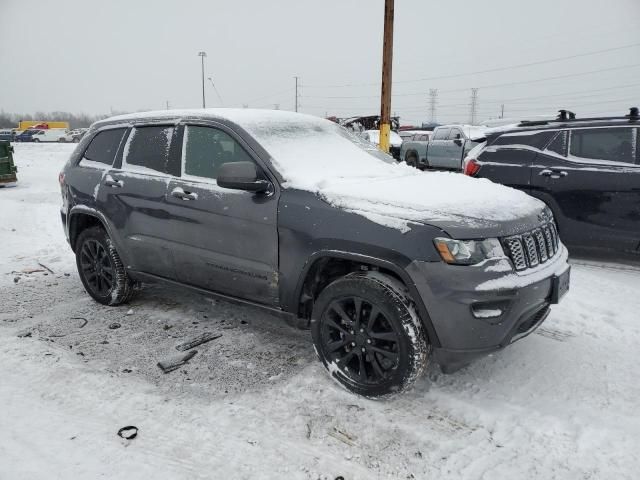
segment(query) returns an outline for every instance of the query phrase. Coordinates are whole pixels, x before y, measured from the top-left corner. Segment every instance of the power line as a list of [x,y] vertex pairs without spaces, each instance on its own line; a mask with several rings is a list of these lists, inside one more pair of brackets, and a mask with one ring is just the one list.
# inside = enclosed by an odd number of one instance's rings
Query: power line
[[[395,84],[415,83],[425,81],[455,78],[466,76],[503,71],[508,70],[522,68],[539,65],[599,54],[640,46],[640,42],[631,44],[588,52],[550,59],[507,66],[476,71],[421,78],[416,79],[395,81]],[[352,87],[377,86],[381,83],[365,83],[361,84],[324,85],[305,85],[309,88],[343,88]]]
[[[570,101],[575,97],[592,97],[591,93],[604,91],[617,90],[627,88],[635,88],[640,87],[640,84],[630,84],[626,85],[581,91],[573,93],[566,93],[547,95],[514,98],[508,99],[497,99],[483,100],[483,104],[505,104],[509,102],[516,102],[520,100],[534,100],[548,98],[554,98],[561,97]],[[405,107],[397,106],[397,108],[405,110],[421,110],[428,107],[428,105],[424,106],[417,105],[419,106],[413,106]],[[451,104],[442,104],[441,107],[464,106],[469,104],[463,103],[455,103]]]
[[[484,89],[534,83],[580,76],[604,72],[620,70],[638,67],[640,64],[633,64],[629,65],[625,65],[582,72],[530,80],[519,81],[499,84],[490,84],[477,87]],[[360,96],[306,96],[309,98],[337,99],[370,98],[376,98],[380,95],[362,95]],[[413,93],[405,93],[393,94],[394,97],[411,96],[424,96],[426,92],[415,92]],[[442,93],[447,93],[464,91],[468,91],[468,87],[462,88],[445,90],[441,90]]]
[[268,98],[272,98],[273,97],[282,95],[286,93],[291,93],[292,89],[293,88],[286,88],[288,89],[284,90],[265,95],[248,100],[250,101],[246,101],[244,102],[249,104],[254,102]]

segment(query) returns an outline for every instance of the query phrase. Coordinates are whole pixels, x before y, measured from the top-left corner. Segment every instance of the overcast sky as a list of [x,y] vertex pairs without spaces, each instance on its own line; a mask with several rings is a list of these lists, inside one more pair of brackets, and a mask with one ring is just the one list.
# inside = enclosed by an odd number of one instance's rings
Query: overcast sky
[[[301,77],[300,111],[320,115],[375,114],[379,110],[384,0],[231,0],[72,0],[38,1],[0,0],[0,108],[6,112],[67,111],[91,114],[166,108],[201,106],[201,66],[197,51],[206,50],[205,77],[211,76],[226,106],[294,109],[294,75]],[[429,89],[438,89],[436,116],[439,122],[469,121],[471,88],[478,88],[478,120],[497,116],[505,103],[505,117],[523,117],[554,112],[560,107],[569,107],[579,114],[624,113],[630,105],[640,105],[640,0],[543,0],[527,1],[501,0],[396,0],[392,110],[401,116],[403,124],[429,120]],[[221,106],[211,84],[206,80],[207,106]],[[575,55],[579,56],[554,62],[538,63]],[[531,63],[536,65],[516,68],[502,68]]]

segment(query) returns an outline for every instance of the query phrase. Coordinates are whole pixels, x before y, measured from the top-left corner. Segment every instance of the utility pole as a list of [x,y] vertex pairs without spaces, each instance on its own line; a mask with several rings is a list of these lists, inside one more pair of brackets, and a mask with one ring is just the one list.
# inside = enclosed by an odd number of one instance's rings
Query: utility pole
[[166,110],[167,110],[171,109],[169,107],[169,102],[170,101],[166,100]]
[[433,125],[436,121],[436,105],[438,93],[438,89],[431,89],[429,90],[430,102],[429,110],[430,114],[430,121]]
[[471,125],[475,125],[476,121],[477,105],[477,96],[478,88],[472,88],[471,91],[471,98],[470,119],[470,123]]
[[202,109],[206,108],[205,95],[205,87],[204,66],[204,59],[207,55],[205,51],[201,51],[197,53],[199,54],[197,55],[201,57],[201,62],[202,84]]
[[295,82],[295,104],[294,102],[295,108],[295,112],[298,112],[299,102],[298,84],[299,80],[299,76],[294,76]]
[[504,104],[502,104],[501,107],[501,113],[500,118],[503,119],[504,117]]
[[394,4],[394,0],[385,0],[384,25],[383,50],[382,73],[381,105],[379,145],[380,149],[387,153],[389,152],[390,140],[391,116],[391,100],[392,78],[393,42]]

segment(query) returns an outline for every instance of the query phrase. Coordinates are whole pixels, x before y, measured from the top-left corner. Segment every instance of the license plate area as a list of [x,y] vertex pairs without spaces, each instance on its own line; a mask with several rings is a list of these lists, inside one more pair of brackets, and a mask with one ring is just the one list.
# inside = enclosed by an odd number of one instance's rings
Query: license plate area
[[556,305],[569,290],[570,286],[570,266],[566,271],[559,275],[553,277],[552,280],[551,303]]

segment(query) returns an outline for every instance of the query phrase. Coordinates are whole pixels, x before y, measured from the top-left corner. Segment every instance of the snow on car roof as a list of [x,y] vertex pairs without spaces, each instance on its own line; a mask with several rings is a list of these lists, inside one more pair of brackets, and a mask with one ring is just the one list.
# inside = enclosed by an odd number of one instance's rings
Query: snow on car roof
[[173,118],[196,117],[224,118],[239,125],[252,135],[272,157],[272,162],[284,180],[284,187],[313,192],[335,206],[360,214],[375,222],[405,231],[410,230],[410,223],[442,219],[463,218],[487,221],[514,220],[542,210],[542,203],[520,191],[492,183],[488,180],[468,177],[460,174],[439,172],[422,172],[403,163],[388,163],[375,155],[376,148],[333,122],[309,115],[283,111],[242,109],[196,109],[151,112],[118,116],[108,120],[134,120],[146,118]]

